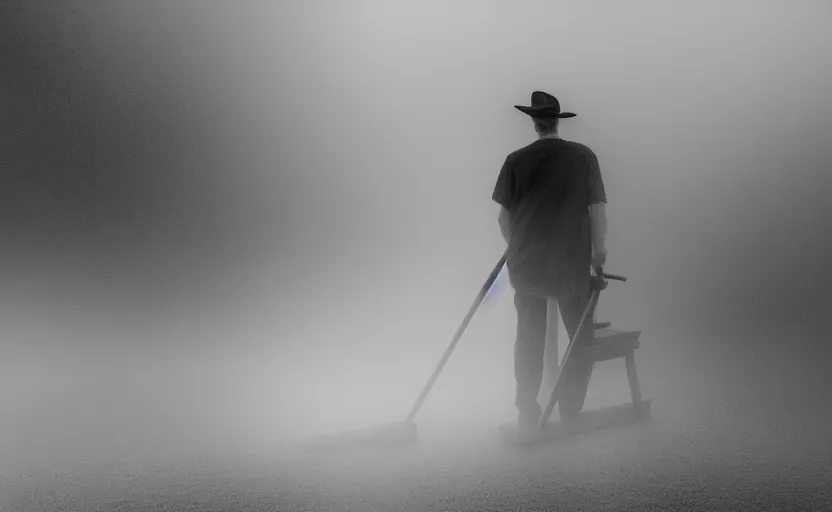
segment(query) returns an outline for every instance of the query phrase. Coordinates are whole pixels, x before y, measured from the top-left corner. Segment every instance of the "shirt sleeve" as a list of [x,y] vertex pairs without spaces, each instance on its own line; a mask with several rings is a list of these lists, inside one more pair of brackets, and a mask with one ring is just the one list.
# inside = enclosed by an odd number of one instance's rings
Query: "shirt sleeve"
[[588,162],[587,174],[590,205],[601,203],[607,203],[607,197],[598,159],[594,152],[589,151],[587,155],[587,164]]
[[514,205],[514,196],[515,188],[512,170],[508,157],[502,167],[496,182],[492,197],[493,200],[508,210],[511,210]]

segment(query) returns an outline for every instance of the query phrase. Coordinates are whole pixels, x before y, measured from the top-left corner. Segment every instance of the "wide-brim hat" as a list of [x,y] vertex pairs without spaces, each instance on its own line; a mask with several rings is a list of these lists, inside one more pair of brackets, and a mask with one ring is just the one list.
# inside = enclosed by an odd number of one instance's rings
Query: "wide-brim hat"
[[576,116],[576,113],[566,112],[561,112],[561,108],[558,99],[550,94],[540,91],[534,91],[531,96],[531,106],[514,105],[518,110],[534,118],[571,118]]

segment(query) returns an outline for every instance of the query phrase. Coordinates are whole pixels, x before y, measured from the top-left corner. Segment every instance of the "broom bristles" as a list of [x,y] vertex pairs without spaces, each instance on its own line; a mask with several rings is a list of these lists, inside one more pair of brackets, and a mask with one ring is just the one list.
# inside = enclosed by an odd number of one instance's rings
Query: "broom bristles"
[[402,444],[416,440],[417,436],[416,424],[411,422],[396,422],[368,428],[321,436],[307,440],[305,447],[307,451],[321,451],[363,445],[387,445]]

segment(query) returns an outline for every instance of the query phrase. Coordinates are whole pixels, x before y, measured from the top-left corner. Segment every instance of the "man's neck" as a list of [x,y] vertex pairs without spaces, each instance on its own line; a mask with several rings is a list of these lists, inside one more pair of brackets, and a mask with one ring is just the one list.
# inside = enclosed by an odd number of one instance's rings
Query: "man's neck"
[[549,133],[547,134],[540,134],[538,138],[542,140],[547,139],[558,139],[560,138],[558,133]]

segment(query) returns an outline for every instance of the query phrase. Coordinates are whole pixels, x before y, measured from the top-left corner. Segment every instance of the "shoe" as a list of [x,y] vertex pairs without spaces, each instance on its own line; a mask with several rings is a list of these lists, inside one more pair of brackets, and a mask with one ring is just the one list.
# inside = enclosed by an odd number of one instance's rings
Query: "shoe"
[[563,422],[568,422],[576,418],[580,414],[583,409],[586,396],[585,392],[581,398],[581,394],[573,389],[566,388],[558,404],[559,419]]
[[542,411],[538,408],[535,412],[518,415],[517,428],[517,434],[518,442],[522,444],[534,441],[538,434],[538,426]]
[[518,444],[528,444],[533,442],[539,437],[539,432],[537,423],[532,424],[524,423],[518,423],[517,428],[517,440]]

